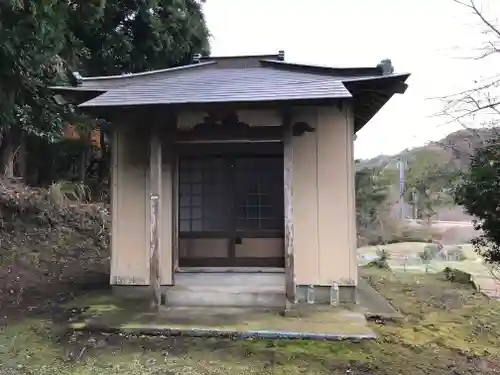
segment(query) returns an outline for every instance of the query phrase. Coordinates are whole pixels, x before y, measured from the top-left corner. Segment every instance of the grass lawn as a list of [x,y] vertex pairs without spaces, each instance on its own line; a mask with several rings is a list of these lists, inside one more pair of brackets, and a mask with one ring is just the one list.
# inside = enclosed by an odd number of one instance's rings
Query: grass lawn
[[[444,261],[435,259],[430,262],[428,272],[441,272],[445,267],[455,268],[471,274],[479,287],[491,297],[496,298],[500,298],[500,283],[494,278],[484,262],[478,261],[479,258],[471,244],[465,244],[461,246],[467,258],[463,261]],[[418,255],[425,247],[428,243],[417,243],[408,242],[402,243],[391,244],[380,246],[390,253],[391,256],[388,263],[392,269],[396,271],[418,273],[422,273],[426,272],[426,266],[418,260]],[[366,246],[358,249],[358,255],[364,255],[368,260],[360,261],[360,265],[365,264],[376,256],[377,247],[373,246]],[[409,262],[405,261],[405,255],[410,259],[414,258],[414,261]]]
[[347,374],[380,374],[500,374],[500,304],[489,300],[469,287],[445,282],[439,274],[392,273],[387,271],[363,270],[363,275],[406,316],[405,321],[374,326],[379,336],[379,340],[354,343],[299,341],[246,341],[211,339],[129,337],[114,335],[60,337],[50,321],[31,318],[15,319],[0,334],[0,374],[156,374],[160,375],[189,374],[197,375],[214,374]]

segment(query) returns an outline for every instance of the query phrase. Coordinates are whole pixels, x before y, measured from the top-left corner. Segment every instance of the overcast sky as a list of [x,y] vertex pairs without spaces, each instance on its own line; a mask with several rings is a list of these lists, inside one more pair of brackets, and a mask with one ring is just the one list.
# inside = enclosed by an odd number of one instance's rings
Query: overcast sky
[[[390,58],[397,72],[410,72],[409,89],[405,94],[396,96],[359,132],[355,147],[356,158],[367,158],[383,154],[391,154],[435,140],[460,127],[433,116],[442,106],[438,101],[428,99],[453,93],[470,86],[476,78],[497,73],[491,61],[474,61],[465,57],[475,55],[474,48],[478,48],[484,39],[479,21],[466,9],[450,0],[310,0],[306,2],[302,0],[208,0],[204,7],[209,28],[212,34],[212,55],[260,54],[275,53],[281,49],[285,50],[287,61],[339,66],[374,66],[383,58]],[[483,8],[491,15],[494,9],[499,10],[500,0],[482,0]]]

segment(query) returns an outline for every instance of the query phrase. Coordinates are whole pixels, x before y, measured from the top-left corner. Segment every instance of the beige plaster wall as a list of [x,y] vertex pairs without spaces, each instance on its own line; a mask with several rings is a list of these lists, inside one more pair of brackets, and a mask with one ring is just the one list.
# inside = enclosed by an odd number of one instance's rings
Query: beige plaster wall
[[[315,132],[307,133],[300,137],[293,137],[293,204],[296,284],[330,285],[333,281],[343,285],[351,285],[357,282],[357,276],[354,187],[353,120],[350,108],[325,107],[298,109],[293,121],[305,121],[315,128]],[[149,224],[150,220],[149,205],[149,134],[143,127],[117,126],[113,137],[112,170],[112,245],[111,284],[143,285],[149,284]],[[176,203],[172,192],[174,163],[167,134],[162,136],[163,151],[162,158],[162,175],[160,224],[161,228],[160,255],[162,284],[172,284],[172,262],[174,230],[173,207]],[[255,122],[276,124],[277,119],[275,111],[254,113]],[[182,245],[178,252],[182,254],[195,251]],[[242,112],[243,117],[252,117],[251,113]],[[275,248],[281,248],[281,239]],[[184,124],[189,116],[183,116]],[[246,252],[243,246],[240,251]]]
[[315,132],[305,134],[301,137],[293,137],[293,204],[295,259],[295,278],[298,285],[305,284],[328,285],[334,282],[344,285],[356,284],[357,278],[354,187],[353,123],[350,109],[344,107],[343,111],[335,107],[313,108],[298,111],[293,121],[305,121],[316,128]]
[[[150,137],[149,133],[144,127],[128,126],[115,126],[112,147],[112,207],[111,276],[111,284],[140,285],[149,285],[149,252],[150,232],[149,175],[150,157],[149,153]],[[161,284],[167,285],[172,283],[172,240],[173,231],[172,208],[173,204],[172,183],[173,167],[171,153],[171,148],[166,136],[162,134],[162,179],[160,199],[161,205],[159,221],[161,230],[160,243]]]
[[148,246],[149,234],[146,230],[147,211],[146,202],[147,183],[146,178],[146,167],[149,163],[148,147],[149,141],[149,135],[137,127],[127,126],[117,126],[114,130],[114,134],[112,146],[112,210],[111,273],[111,284],[145,285],[149,283],[148,264],[148,255],[145,250]]

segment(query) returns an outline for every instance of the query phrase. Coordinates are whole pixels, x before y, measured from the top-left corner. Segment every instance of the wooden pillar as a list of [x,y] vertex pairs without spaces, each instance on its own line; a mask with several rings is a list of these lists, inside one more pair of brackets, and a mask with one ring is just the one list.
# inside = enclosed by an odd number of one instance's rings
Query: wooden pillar
[[174,192],[175,153],[173,148],[174,144],[174,135],[173,131],[165,126],[162,126],[161,142],[162,150],[162,174],[161,179],[162,183],[161,190],[161,204],[160,208],[161,214],[161,236],[160,259],[161,266],[160,270],[161,280],[161,285],[173,285],[174,262],[176,257],[175,243],[176,243],[174,232],[177,227],[175,220],[175,208],[176,204]]
[[118,194],[119,168],[118,169],[119,151],[119,136],[117,128],[113,126],[112,130],[111,147],[111,174],[110,178],[111,184],[111,241],[110,245],[111,251],[111,270],[110,275],[112,284],[115,284],[115,279],[117,275],[117,259],[119,255],[118,250],[119,237],[118,228],[118,209],[119,205]]
[[160,212],[161,202],[160,198],[161,192],[162,170],[162,151],[161,140],[158,127],[154,123],[151,129],[150,144],[150,171],[149,175],[150,199],[150,284],[152,295],[152,306],[157,309],[161,304],[160,288],[160,232]]
[[179,199],[179,173],[178,156],[176,152],[172,152],[170,159],[172,163],[171,169],[172,173],[172,220],[173,220],[172,225],[172,282],[173,280],[173,275],[179,268],[179,206],[180,208]]
[[284,135],[284,205],[285,213],[284,217],[285,221],[285,286],[287,305],[295,303],[296,299],[294,260],[294,235],[293,212],[293,208],[292,204],[293,198],[292,186],[293,178],[293,130],[290,116],[285,115],[283,119]]

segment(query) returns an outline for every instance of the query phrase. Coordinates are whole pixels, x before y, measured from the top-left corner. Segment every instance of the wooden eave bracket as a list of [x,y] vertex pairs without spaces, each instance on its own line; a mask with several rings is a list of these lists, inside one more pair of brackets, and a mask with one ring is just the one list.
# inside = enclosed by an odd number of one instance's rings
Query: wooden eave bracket
[[296,122],[292,127],[292,135],[295,136],[302,136],[304,133],[309,132],[315,132],[316,129],[312,127],[312,126],[305,122]]
[[394,93],[400,94],[404,94],[408,88],[408,84],[407,84],[403,82],[396,82],[392,87],[393,90],[391,91]]

